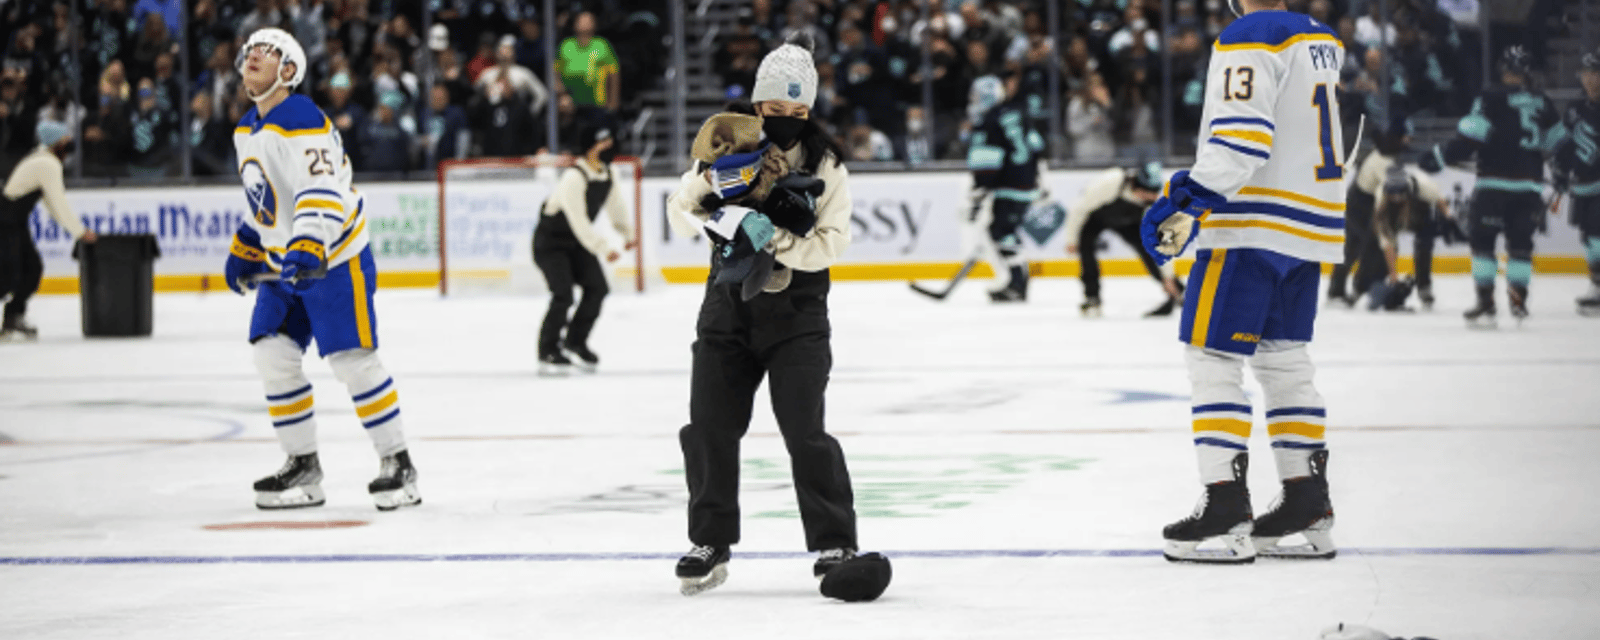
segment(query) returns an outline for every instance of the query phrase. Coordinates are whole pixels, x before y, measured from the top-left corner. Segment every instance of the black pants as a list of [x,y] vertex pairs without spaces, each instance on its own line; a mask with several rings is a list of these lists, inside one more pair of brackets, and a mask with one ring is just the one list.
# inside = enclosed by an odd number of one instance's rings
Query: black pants
[[[536,233],[534,241],[534,261],[544,275],[551,291],[551,299],[541,327],[538,350],[541,357],[559,352],[561,343],[587,347],[587,340],[599,316],[603,300],[609,292],[606,276],[598,259],[573,239],[549,238]],[[582,296],[569,322],[568,313],[574,302],[573,287],[581,288]]]
[[842,450],[836,439],[824,431],[824,396],[831,368],[831,334],[826,301],[829,284],[828,272],[795,273],[788,290],[741,301],[738,287],[708,285],[698,320],[692,362],[690,423],[679,432],[689,492],[688,536],[695,545],[732,545],[740,541],[740,511],[738,501],[741,441],[752,419],[754,396],[766,376],[773,410],[791,461],[791,470],[808,550],[857,546],[853,490]]
[[[1373,197],[1352,189],[1349,194],[1345,223],[1344,261],[1333,266],[1328,293],[1329,297],[1342,297],[1347,295],[1347,287],[1352,269],[1358,262],[1363,265],[1384,262],[1381,249],[1377,247],[1372,229]],[[1359,297],[1374,283],[1369,270],[1365,277],[1358,273],[1353,297]]]
[[1089,217],[1084,226],[1077,241],[1081,264],[1080,280],[1082,281],[1086,298],[1099,298],[1101,286],[1101,273],[1098,257],[1098,237],[1104,230],[1111,230],[1133,247],[1149,274],[1159,282],[1164,283],[1160,269],[1144,249],[1140,235],[1140,220],[1136,218],[1126,218],[1096,214]]
[[[1538,193],[1478,189],[1474,193],[1470,209],[1468,234],[1471,253],[1475,260],[1495,259],[1496,239],[1504,233],[1508,260],[1531,262],[1533,251],[1533,236],[1544,213],[1544,202]],[[1492,294],[1493,282],[1492,278],[1487,282],[1477,282],[1480,295]],[[1525,300],[1525,283],[1512,282],[1511,287]]]
[[1013,199],[994,197],[991,203],[991,220],[988,231],[1006,265],[990,265],[998,275],[1002,269],[1007,269],[1009,288],[1026,293],[1030,274],[1026,264],[1016,265],[1012,264],[1022,248],[1022,241],[1018,232],[1031,204]]
[[1595,252],[1591,247],[1600,242],[1600,196],[1575,196],[1572,201],[1572,213],[1574,220],[1580,231],[1580,235],[1587,253],[1589,273],[1592,283],[1600,286],[1600,253]]
[[9,294],[12,298],[4,305],[3,318],[4,325],[9,327],[24,315],[30,298],[37,292],[42,280],[43,266],[41,257],[26,227],[18,229],[6,228],[0,230],[0,298]]

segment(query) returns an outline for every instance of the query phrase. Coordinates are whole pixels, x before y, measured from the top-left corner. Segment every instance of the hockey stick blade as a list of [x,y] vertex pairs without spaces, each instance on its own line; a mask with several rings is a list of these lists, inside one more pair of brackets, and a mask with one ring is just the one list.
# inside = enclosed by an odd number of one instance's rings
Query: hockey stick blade
[[961,281],[965,279],[974,267],[977,261],[975,258],[967,261],[953,278],[949,282],[942,292],[927,289],[915,282],[908,283],[910,288],[914,291],[937,300],[944,300],[950,295]]

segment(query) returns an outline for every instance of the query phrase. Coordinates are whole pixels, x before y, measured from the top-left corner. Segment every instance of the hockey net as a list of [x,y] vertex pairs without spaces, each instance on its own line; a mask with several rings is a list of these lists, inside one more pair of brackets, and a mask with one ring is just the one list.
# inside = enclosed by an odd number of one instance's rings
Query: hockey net
[[[441,161],[438,170],[440,293],[449,296],[480,294],[535,294],[549,291],[543,276],[532,260],[532,238],[544,204],[552,193],[560,173],[574,164],[574,157],[545,155],[507,158],[456,159]],[[632,217],[633,238],[620,238],[603,211],[594,221],[595,228],[620,248],[632,241],[634,248],[613,263],[602,260],[613,291],[645,291],[648,283],[641,232],[642,165],[636,157],[617,157],[612,163],[618,170],[621,193]]]

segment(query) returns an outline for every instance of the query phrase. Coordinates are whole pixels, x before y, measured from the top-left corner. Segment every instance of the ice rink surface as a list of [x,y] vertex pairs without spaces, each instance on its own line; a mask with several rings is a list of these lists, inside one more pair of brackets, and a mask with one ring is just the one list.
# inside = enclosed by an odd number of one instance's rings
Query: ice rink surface
[[[836,283],[831,299],[836,364],[827,401],[830,430],[841,437],[854,478],[862,546],[893,558],[895,582],[877,603],[847,604],[821,598],[810,572],[781,440],[764,398],[744,448],[744,534],[723,587],[690,600],[679,595],[671,564],[687,547],[678,429],[687,418],[689,351],[700,288],[613,294],[591,345],[604,358],[601,374],[553,380],[533,374],[542,298],[440,299],[430,291],[381,292],[378,299],[383,358],[395,377],[425,503],[414,509],[379,514],[364,491],[378,465],[343,388],[315,358],[306,364],[317,391],[327,506],[283,513],[255,510],[249,484],[282,464],[244,337],[250,302],[230,295],[161,294],[152,339],[82,339],[76,297],[37,298],[31,315],[43,335],[37,344],[0,344],[0,638],[1070,638],[1309,640],[1340,620],[1439,640],[1600,639],[1600,320],[1577,317],[1571,300],[1587,286],[1583,278],[1540,276],[1533,282],[1532,317],[1523,327],[1469,332],[1459,318],[1472,293],[1464,276],[1441,279],[1437,311],[1402,316],[1324,309],[1313,350],[1329,412],[1330,472],[1341,555],[1331,562],[1262,561],[1246,566],[1170,565],[1159,557],[1161,526],[1188,514],[1200,492],[1189,433],[1188,386],[1174,319],[1139,319],[1159,298],[1148,279],[1111,279],[1104,319],[1080,319],[1076,280],[1037,280],[1028,305],[991,306],[972,282],[943,304],[917,297],[899,283]],[[1278,492],[1269,448],[1258,432],[1251,481],[1258,514]]]

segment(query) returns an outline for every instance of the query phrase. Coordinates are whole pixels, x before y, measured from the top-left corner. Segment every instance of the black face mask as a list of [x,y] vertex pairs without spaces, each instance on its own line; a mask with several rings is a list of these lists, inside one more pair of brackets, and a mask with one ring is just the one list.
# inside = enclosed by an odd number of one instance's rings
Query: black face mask
[[614,146],[601,151],[598,154],[598,158],[602,163],[609,164],[617,157],[618,153],[617,149]]
[[763,130],[772,142],[785,149],[792,147],[805,127],[806,120],[799,118],[787,116],[770,116],[764,118]]

